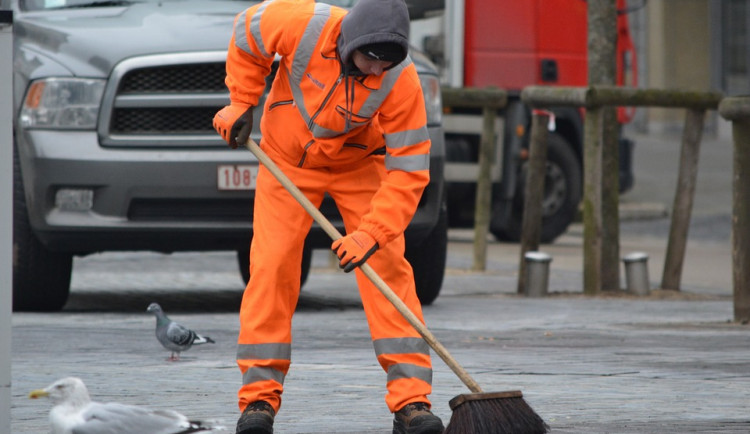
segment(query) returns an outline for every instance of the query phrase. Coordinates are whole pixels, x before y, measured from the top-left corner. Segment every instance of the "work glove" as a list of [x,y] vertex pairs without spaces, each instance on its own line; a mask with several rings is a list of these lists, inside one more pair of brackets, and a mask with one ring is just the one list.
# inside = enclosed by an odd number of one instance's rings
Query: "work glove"
[[217,112],[213,120],[213,125],[216,130],[228,144],[232,149],[236,149],[240,144],[244,145],[248,139],[253,126],[253,106],[243,107],[233,105],[229,105]]
[[333,241],[331,248],[340,260],[339,266],[346,272],[349,272],[365,263],[368,258],[380,247],[375,239],[369,234],[363,231],[356,231],[337,240]]

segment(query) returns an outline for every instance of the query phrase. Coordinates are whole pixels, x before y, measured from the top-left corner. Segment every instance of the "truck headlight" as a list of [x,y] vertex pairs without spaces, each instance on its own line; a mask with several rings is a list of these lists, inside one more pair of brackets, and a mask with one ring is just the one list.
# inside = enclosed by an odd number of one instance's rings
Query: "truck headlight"
[[433,125],[440,124],[442,120],[442,106],[441,89],[439,79],[437,76],[429,75],[419,75],[425,102],[426,113],[427,117],[427,125]]
[[28,88],[20,114],[21,125],[26,128],[63,129],[92,129],[96,127],[100,105],[106,81],[99,79],[73,78],[48,78],[35,81]]

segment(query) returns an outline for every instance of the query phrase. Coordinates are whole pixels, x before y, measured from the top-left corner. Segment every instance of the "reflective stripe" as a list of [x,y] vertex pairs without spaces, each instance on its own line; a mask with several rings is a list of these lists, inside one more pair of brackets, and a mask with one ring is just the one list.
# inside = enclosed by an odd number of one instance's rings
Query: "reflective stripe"
[[303,77],[325,24],[330,16],[330,5],[323,3],[315,3],[315,14],[308,23],[301,40],[296,49],[291,71],[287,71],[291,90],[298,109],[306,124],[310,124],[310,116],[304,103],[304,97],[300,87]]
[[311,18],[306,27],[301,40],[295,52],[294,61],[292,67],[292,72],[291,76],[299,85],[303,77],[323,29],[330,16],[330,5],[323,3],[316,3],[314,10],[314,16]]
[[407,363],[393,364],[389,367],[387,375],[387,381],[391,381],[399,379],[406,379],[415,378],[420,379],[431,385],[433,372],[431,368],[427,368]]
[[[369,123],[369,120],[380,107],[392,89],[401,72],[407,65],[411,63],[411,59],[407,57],[408,60],[403,62],[392,69],[385,72],[379,89],[370,91],[370,92],[359,112],[352,114],[360,118],[368,119],[364,121],[351,121],[348,128],[340,131],[332,130],[310,121],[310,117],[306,110],[300,106],[304,106],[304,96],[299,88],[299,83],[292,83],[293,94],[301,113],[305,119],[314,137],[319,138],[326,138],[335,137],[348,132],[353,129]],[[296,88],[299,92],[294,92]]]
[[430,139],[428,129],[424,126],[417,129],[388,134],[385,135],[386,146],[390,148],[400,148],[421,143]]
[[234,32],[235,46],[244,52],[251,55],[255,56],[250,49],[245,30],[246,18],[247,10],[244,10],[238,17],[235,23]]
[[[289,76],[289,82],[293,97],[300,114],[315,138],[328,138],[338,136],[360,126],[367,124],[369,120],[358,122],[351,122],[348,129],[338,131],[329,129],[315,123],[312,115],[308,112],[301,86],[307,68],[324,27],[330,15],[330,5],[323,3],[316,3],[314,16],[308,23],[301,40],[295,52],[294,59],[291,70],[286,72]],[[370,118],[376,112],[390,92],[404,69],[413,62],[408,56],[405,61],[385,73],[380,89],[371,91],[361,108],[359,113],[353,114],[360,118]],[[333,86],[330,92],[334,91],[337,86]]]
[[360,110],[356,115],[362,118],[368,118],[372,117],[392,90],[396,82],[405,68],[413,62],[408,55],[407,58],[399,64],[390,69],[385,72],[379,89],[370,93]]
[[263,41],[261,32],[260,27],[260,23],[263,13],[270,2],[265,2],[259,6],[259,7],[251,18],[250,26],[249,30],[256,44],[264,57],[271,57],[271,54],[267,52]]
[[291,356],[291,345],[284,343],[268,343],[264,344],[239,344],[237,348],[237,360],[246,359],[273,359],[290,360]]
[[[339,131],[333,130],[320,126],[319,124],[313,123],[310,128],[310,130],[315,138],[325,138],[336,137],[348,131],[345,130]],[[360,122],[351,121],[350,126],[355,127],[365,124]]]
[[373,345],[375,350],[376,356],[387,354],[411,354],[415,353],[420,354],[429,355],[429,348],[426,342],[421,338],[386,338],[373,341]]
[[[272,56],[265,48],[260,29],[260,23],[262,15],[268,5],[269,2],[263,2],[250,19],[249,31],[255,43],[263,56],[268,57]],[[257,57],[255,53],[251,50],[247,37],[247,33],[245,30],[245,26],[247,18],[247,10],[244,10],[239,16],[235,24],[234,30],[235,46],[254,57]]]
[[243,374],[242,379],[243,385],[251,384],[255,382],[272,380],[282,384],[284,384],[285,374],[282,372],[270,367],[251,367]]
[[413,172],[423,170],[429,170],[430,162],[430,157],[428,154],[408,156],[402,156],[396,157],[387,153],[385,157],[385,165],[387,170],[400,170],[406,172]]
[[299,82],[296,78],[290,75],[288,71],[284,68],[280,68],[279,73],[287,74],[288,78],[289,85],[292,92],[292,96],[295,104],[298,110],[306,125],[309,125],[310,117],[304,104],[300,104],[299,102],[304,100],[301,89],[300,90]]
[[368,95],[359,112],[352,114],[359,118],[368,119],[364,121],[351,121],[348,128],[341,131],[337,131],[325,128],[317,124],[313,123],[310,127],[313,136],[318,138],[333,137],[346,133],[353,129],[369,123],[369,120],[380,107],[391,91],[404,68],[411,63],[411,59],[407,56],[407,60],[389,70],[384,72],[380,88],[375,90],[371,90]]

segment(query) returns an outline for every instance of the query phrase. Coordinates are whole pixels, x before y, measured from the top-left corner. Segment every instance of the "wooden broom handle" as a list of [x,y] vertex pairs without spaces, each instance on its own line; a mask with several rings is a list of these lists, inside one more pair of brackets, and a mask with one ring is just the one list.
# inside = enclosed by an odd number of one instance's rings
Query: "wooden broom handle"
[[[429,345],[454,372],[467,387],[474,393],[482,393],[482,389],[463,367],[453,358],[447,350],[435,337],[417,317],[372,268],[369,264],[365,263],[359,267],[377,288],[418,332]],[[339,232],[330,222],[280,169],[257,144],[254,140],[248,139],[246,146],[282,185],[313,218],[329,236],[334,241],[343,237]]]

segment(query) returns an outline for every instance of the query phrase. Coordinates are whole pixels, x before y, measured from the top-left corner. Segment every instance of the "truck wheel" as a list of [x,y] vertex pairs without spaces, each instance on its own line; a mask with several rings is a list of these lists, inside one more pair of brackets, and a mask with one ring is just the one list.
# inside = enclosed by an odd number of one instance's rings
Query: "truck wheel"
[[439,295],[442,285],[445,272],[446,263],[448,222],[447,211],[442,210],[437,223],[430,234],[417,246],[407,243],[405,256],[412,267],[415,280],[417,295],[422,305],[430,305]]
[[61,310],[67,301],[70,290],[70,282],[72,267],[72,255],[63,253],[51,252],[39,241],[31,229],[25,199],[23,185],[17,153],[14,146],[13,235],[13,311],[31,311],[48,312]]
[[[564,233],[575,218],[582,195],[582,172],[581,165],[572,147],[561,135],[551,134],[548,141],[548,150],[543,203],[542,208],[542,219],[541,242],[548,243],[552,242],[559,236]],[[526,173],[526,164],[524,164],[519,175],[519,180],[512,204],[510,216],[505,227],[499,228],[491,224],[491,231],[496,238],[502,241],[519,242],[521,237]]]
[[[247,284],[250,278],[249,265],[249,250],[241,250],[237,252],[238,263],[243,281]],[[311,267],[312,255],[312,249],[307,247],[303,248],[303,254],[301,268],[300,288],[302,287],[306,281]]]

